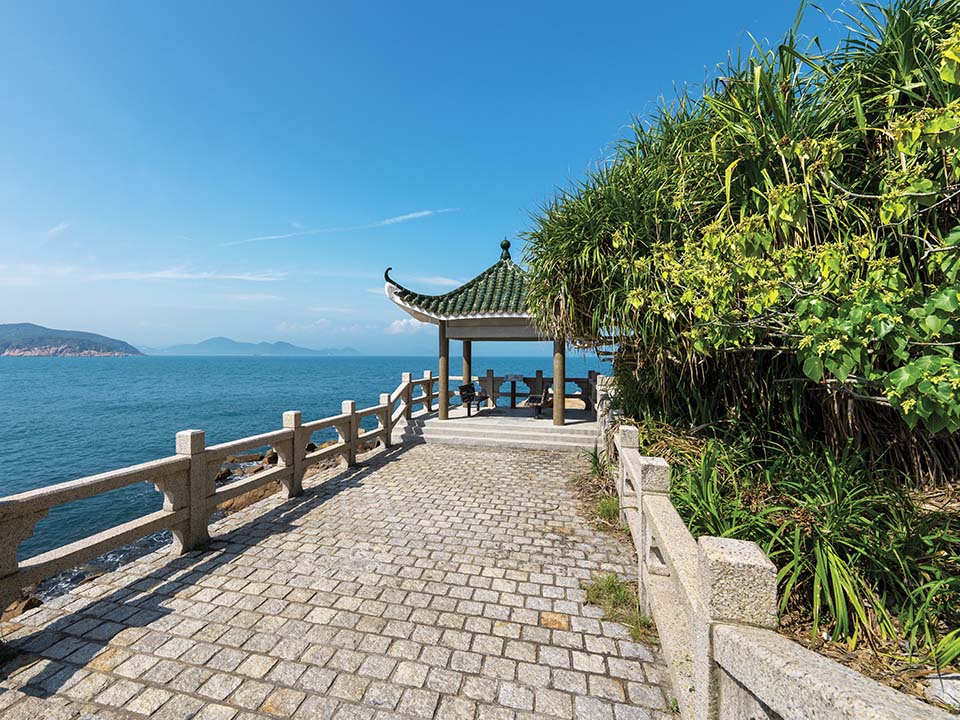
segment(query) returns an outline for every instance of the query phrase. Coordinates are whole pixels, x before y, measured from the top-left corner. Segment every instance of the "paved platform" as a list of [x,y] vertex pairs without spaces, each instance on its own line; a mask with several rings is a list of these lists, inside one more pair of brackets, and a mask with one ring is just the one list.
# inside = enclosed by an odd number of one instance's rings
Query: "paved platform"
[[482,408],[468,416],[463,405],[450,408],[449,420],[441,421],[435,412],[416,414],[409,423],[405,421],[398,425],[394,435],[406,442],[420,441],[441,444],[575,452],[593,448],[598,442],[600,429],[594,414],[582,409],[567,409],[566,425],[555,427],[549,407],[538,418],[532,408],[519,407],[514,409],[506,407]]
[[631,641],[623,626],[603,620],[597,608],[586,605],[581,583],[602,571],[634,576],[636,565],[629,547],[587,525],[566,482],[582,461],[573,453],[421,445],[373,453],[358,468],[327,472],[307,480],[304,496],[292,500],[270,497],[214,524],[211,549],[178,558],[165,548],[94,580],[2,627],[5,639],[22,654],[0,667],[0,714],[5,720],[73,718],[85,713],[106,718],[188,718],[234,720],[259,718],[358,719],[422,718],[487,720],[565,718],[620,720],[669,718],[666,673],[655,649]]

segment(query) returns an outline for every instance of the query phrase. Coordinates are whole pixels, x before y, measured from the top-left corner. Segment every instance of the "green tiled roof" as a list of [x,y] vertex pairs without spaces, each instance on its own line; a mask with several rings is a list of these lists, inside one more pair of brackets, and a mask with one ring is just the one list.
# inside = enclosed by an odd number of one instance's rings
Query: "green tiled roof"
[[442,295],[429,295],[415,292],[400,285],[389,276],[390,268],[385,272],[385,280],[397,288],[393,295],[396,299],[429,315],[445,318],[481,315],[526,315],[527,273],[512,261],[509,251],[510,243],[505,239],[501,244],[501,260],[462,286]]

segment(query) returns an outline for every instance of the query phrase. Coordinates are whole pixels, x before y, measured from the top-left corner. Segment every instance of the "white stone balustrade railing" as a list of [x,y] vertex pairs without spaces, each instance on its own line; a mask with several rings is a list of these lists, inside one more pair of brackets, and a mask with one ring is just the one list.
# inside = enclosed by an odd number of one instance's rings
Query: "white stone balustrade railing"
[[[951,716],[920,701],[897,692],[777,634],[777,570],[756,543],[726,538],[708,537],[693,538],[670,501],[670,468],[664,459],[640,455],[636,428],[622,424],[614,435],[611,449],[618,458],[617,490],[621,508],[621,521],[627,525],[638,554],[639,592],[641,607],[655,622],[683,719],[693,720],[947,720]],[[601,382],[597,409],[607,409],[607,383]]]
[[[409,419],[418,405],[431,412],[439,395],[435,388],[437,381],[429,370],[416,380],[407,372],[394,392],[381,394],[377,405],[357,410],[354,401],[343,401],[341,414],[304,423],[299,411],[284,412],[281,429],[208,447],[203,430],[187,430],[176,433],[175,456],[0,498],[0,607],[17,598],[22,589],[121,546],[162,530],[172,530],[176,548],[182,553],[201,547],[209,541],[209,515],[222,503],[278,480],[287,498],[300,495],[305,468],[318,461],[339,456],[352,466],[362,445],[377,440],[390,447],[394,428],[403,417]],[[19,545],[33,534],[35,526],[51,508],[142,482],[152,483],[164,496],[162,509],[62,547],[17,562]],[[273,447],[279,457],[276,466],[219,486],[214,481],[226,457],[267,446]],[[331,428],[338,434],[335,443],[309,452],[305,451],[314,432]],[[377,418],[377,428],[365,430],[360,423],[371,416]]]

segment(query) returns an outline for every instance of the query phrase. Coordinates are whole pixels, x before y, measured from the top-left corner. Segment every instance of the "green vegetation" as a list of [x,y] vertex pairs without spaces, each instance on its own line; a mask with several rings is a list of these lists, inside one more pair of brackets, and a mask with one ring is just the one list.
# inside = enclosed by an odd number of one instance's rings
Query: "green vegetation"
[[588,462],[588,471],[576,479],[577,490],[596,524],[608,530],[621,530],[619,520],[620,508],[613,477],[611,464],[604,453],[596,446],[590,451],[583,451],[582,455]]
[[755,539],[778,563],[784,617],[830,639],[944,665],[960,657],[960,520],[955,507],[931,508],[920,490],[960,478],[960,225],[960,0],[898,0],[891,5],[863,4],[846,19],[852,35],[833,51],[801,38],[802,7],[795,26],[775,48],[756,43],[748,55],[731,57],[700,96],[685,93],[615,146],[611,159],[542,210],[529,237],[530,307],[544,333],[616,347],[617,402],[642,428],[647,453],[667,456],[674,464],[674,500],[695,534],[707,533]]
[[636,584],[621,580],[614,572],[597,577],[593,582],[584,585],[583,589],[586,590],[586,601],[603,609],[605,618],[628,627],[631,638],[639,642],[659,643],[650,618],[639,612]]
[[620,507],[618,498],[614,495],[608,495],[600,498],[596,503],[595,509],[598,516],[607,523],[614,524],[618,523]]

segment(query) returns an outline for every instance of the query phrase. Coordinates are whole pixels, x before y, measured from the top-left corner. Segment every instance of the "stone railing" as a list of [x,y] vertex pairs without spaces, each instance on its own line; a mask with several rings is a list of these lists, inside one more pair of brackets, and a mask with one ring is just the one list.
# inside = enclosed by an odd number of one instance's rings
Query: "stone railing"
[[[208,447],[203,430],[185,430],[176,434],[175,455],[150,462],[0,498],[0,608],[17,598],[24,588],[129,543],[162,530],[172,530],[177,551],[186,552],[203,546],[209,539],[208,528],[210,514],[223,503],[272,482],[280,482],[286,497],[299,496],[306,467],[323,459],[340,457],[353,466],[360,448],[377,439],[387,446],[391,445],[394,426],[404,418],[409,419],[418,405],[426,412],[434,411],[439,395],[436,378],[427,370],[421,379],[413,379],[410,373],[403,373],[400,385],[391,393],[380,394],[379,404],[358,410],[354,401],[344,401],[339,415],[303,423],[300,411],[283,412],[281,429]],[[141,482],[152,483],[164,496],[163,508],[83,539],[17,562],[19,545],[31,536],[37,523],[53,508]],[[214,479],[226,457],[268,446],[274,447],[278,457],[276,466],[218,486]],[[335,429],[337,441],[310,452],[306,450],[314,432]],[[376,428],[364,430],[362,423],[366,418],[376,418]]]
[[[493,370],[488,369],[485,374],[474,377],[485,394],[490,398],[489,404],[494,405],[502,398],[510,398],[511,407],[515,407],[517,400],[529,395],[538,395],[553,386],[554,381],[553,377],[545,377],[542,371],[537,371],[535,375],[519,377],[511,376],[496,376]],[[589,371],[588,377],[567,377],[565,382],[577,385],[580,390],[579,394],[566,396],[572,398],[583,400],[587,411],[592,412],[596,409],[598,378],[605,378],[594,371]],[[528,388],[528,392],[519,392],[518,386],[520,382]],[[461,380],[461,377],[452,378],[450,380]],[[502,389],[506,383],[507,390]]]
[[641,609],[653,617],[682,716],[686,720],[890,720],[948,719],[952,716],[873,681],[776,633],[777,619],[777,569],[756,543],[725,538],[705,537],[694,539],[670,501],[670,468],[664,459],[640,456],[636,428],[621,426],[612,440],[620,459],[617,485],[622,521],[628,526],[637,551]]

